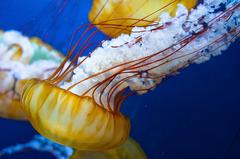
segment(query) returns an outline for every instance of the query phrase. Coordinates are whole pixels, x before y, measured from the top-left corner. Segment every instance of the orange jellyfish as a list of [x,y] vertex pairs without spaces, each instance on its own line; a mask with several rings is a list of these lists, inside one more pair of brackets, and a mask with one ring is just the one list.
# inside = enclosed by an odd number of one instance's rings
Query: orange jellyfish
[[[125,34],[111,40],[103,42],[87,56],[82,56],[82,54],[88,47],[92,37],[97,32],[93,31],[85,41],[79,50],[78,46],[84,35],[93,28],[93,25],[86,25],[87,29],[75,42],[70,49],[66,58],[51,76],[45,80],[33,79],[27,81],[21,93],[21,99],[22,107],[32,125],[39,133],[48,138],[62,144],[69,146],[78,150],[88,150],[95,151],[108,150],[119,146],[125,142],[129,137],[130,127],[130,123],[127,117],[120,112],[123,103],[125,99],[134,93],[141,94],[146,93],[150,90],[154,89],[164,78],[193,63],[200,63],[208,60],[213,56],[218,55],[239,37],[239,11],[240,3],[237,1],[226,2],[224,11],[220,11],[222,0],[215,1],[211,0],[206,0],[190,12],[183,4],[177,5],[176,13],[174,17],[166,13],[160,15],[159,21],[144,27],[134,27],[129,35]],[[74,76],[68,81],[64,82],[64,79],[71,74]],[[99,22],[94,25],[105,27],[103,22]],[[142,22],[147,15],[137,20]],[[67,63],[68,59],[72,62]]]
[[22,110],[20,104],[20,95],[19,93],[22,88],[24,84],[26,79],[34,78],[45,78],[49,76],[59,65],[63,58],[58,52],[53,49],[48,45],[44,43],[38,38],[32,38],[30,39],[24,36],[20,33],[16,31],[7,31],[5,32],[1,31],[0,34],[0,97],[0,117],[15,119],[20,120],[26,120],[26,115]]
[[89,18],[92,23],[96,25],[99,29],[108,35],[112,37],[116,37],[123,33],[127,33],[127,34],[131,33],[131,29],[135,26],[147,26],[155,22],[155,21],[159,21],[159,14],[166,12],[173,16],[176,14],[177,6],[178,4],[182,4],[186,6],[189,10],[193,8],[196,4],[198,0],[190,0],[192,1],[184,0],[170,0],[166,1],[162,0],[141,0],[143,1],[135,0],[94,0],[93,3],[92,8],[89,14]]
[[130,138],[128,140],[118,147],[107,151],[101,151],[97,152],[91,151],[75,151],[73,155],[69,158],[72,159],[147,159],[147,158],[144,152],[139,144],[134,140]]

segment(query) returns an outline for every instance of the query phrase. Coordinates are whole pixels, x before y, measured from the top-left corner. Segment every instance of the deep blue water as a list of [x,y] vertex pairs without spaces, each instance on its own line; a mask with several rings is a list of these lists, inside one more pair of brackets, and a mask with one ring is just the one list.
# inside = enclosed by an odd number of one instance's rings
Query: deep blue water
[[[200,65],[193,65],[181,71],[180,75],[168,78],[155,90],[143,96],[135,96],[130,98],[124,103],[123,110],[130,118],[132,123],[132,129],[131,136],[141,144],[150,159],[240,159],[240,92],[240,50],[239,41],[233,44],[223,55],[213,58],[209,61]],[[61,0],[0,0],[0,28],[5,30],[14,29],[19,30],[30,36],[38,36],[55,47],[63,52],[66,52],[70,36],[77,27],[89,21],[87,15],[91,5],[91,1],[85,0],[70,0],[62,13],[56,16],[56,12],[59,7],[56,1],[61,2]],[[36,133],[28,123],[8,120],[0,119],[0,149],[14,144],[28,141]],[[53,157],[47,154],[35,152],[28,152],[5,158],[18,159],[52,159]],[[99,35],[98,39],[104,38],[104,35]]]

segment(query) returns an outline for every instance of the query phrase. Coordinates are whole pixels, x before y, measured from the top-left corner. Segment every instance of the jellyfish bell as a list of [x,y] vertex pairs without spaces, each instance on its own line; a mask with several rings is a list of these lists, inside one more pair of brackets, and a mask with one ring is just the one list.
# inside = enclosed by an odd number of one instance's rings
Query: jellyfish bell
[[192,9],[196,4],[198,0],[193,0],[189,1],[185,0],[143,0],[142,1],[136,0],[94,0],[91,10],[89,13],[89,17],[90,21],[94,24],[102,31],[108,35],[112,37],[116,37],[123,33],[130,34],[132,27],[137,26],[147,26],[152,23],[159,20],[159,14],[166,12],[173,16],[175,15],[177,9],[177,5],[180,3],[186,6],[188,10]]
[[91,97],[77,95],[56,86],[48,81],[43,81],[36,79],[26,82],[22,97],[22,105],[30,121],[35,129],[44,136],[58,142],[77,149],[88,150],[103,150],[110,149],[124,142],[128,136],[130,127],[129,120],[120,113],[107,110],[98,105]]
[[0,36],[0,116],[6,118],[21,120],[26,120],[27,118],[25,114],[20,105],[20,93],[27,79],[34,78],[44,78],[48,77],[59,64],[62,60],[63,57],[56,51],[54,50],[48,45],[44,43],[38,38],[32,38],[30,39],[24,36],[20,32],[14,31],[1,31]]
[[75,151],[71,157],[69,158],[72,159],[147,159],[147,158],[144,152],[139,144],[134,140],[130,138],[127,140],[121,145],[116,148],[108,150],[109,151],[100,151],[96,152],[92,151]]
[[[145,27],[134,27],[129,36],[125,34],[111,40],[105,41],[87,56],[82,56],[83,52],[88,45],[91,38],[87,38],[82,48],[73,56],[73,51],[79,43],[80,37],[70,50],[66,58],[51,76],[45,80],[33,79],[28,81],[25,85],[21,95],[22,108],[28,117],[34,128],[43,135],[52,140],[79,150],[88,150],[95,151],[111,149],[120,145],[128,139],[130,128],[129,120],[120,112],[123,101],[133,93],[142,94],[154,89],[165,77],[174,74],[181,69],[193,63],[200,63],[208,60],[213,56],[218,55],[239,37],[239,11],[240,3],[238,0],[234,1],[217,0],[205,0],[189,13],[185,5],[178,5],[175,17],[171,17],[169,14],[165,13],[161,15],[158,22],[153,25]],[[73,74],[71,80],[63,83],[63,79],[70,74]],[[86,32],[94,28],[90,25],[86,28]],[[225,10],[220,10],[221,4],[225,5]],[[70,64],[65,63],[71,58]],[[139,19],[141,22],[144,18]]]

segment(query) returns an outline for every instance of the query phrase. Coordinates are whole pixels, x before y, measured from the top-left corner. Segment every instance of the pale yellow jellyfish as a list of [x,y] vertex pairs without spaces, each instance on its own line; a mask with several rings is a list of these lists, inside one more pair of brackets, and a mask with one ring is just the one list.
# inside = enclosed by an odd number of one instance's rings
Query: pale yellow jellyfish
[[53,49],[48,45],[44,43],[38,38],[32,38],[30,39],[22,35],[16,31],[7,31],[5,32],[1,31],[0,34],[0,117],[15,119],[20,120],[26,120],[26,115],[22,110],[20,104],[20,95],[19,93],[25,82],[25,80],[32,78],[47,78],[58,66],[63,59],[62,55]]

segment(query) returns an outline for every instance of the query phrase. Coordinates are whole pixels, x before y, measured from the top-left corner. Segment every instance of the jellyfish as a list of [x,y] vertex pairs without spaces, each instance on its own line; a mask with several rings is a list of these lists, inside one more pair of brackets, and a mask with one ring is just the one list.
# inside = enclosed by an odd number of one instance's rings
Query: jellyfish
[[164,12],[168,12],[173,17],[176,13],[177,6],[180,2],[182,4],[189,10],[195,6],[198,0],[185,1],[187,0],[160,1],[152,0],[142,0],[144,1],[134,0],[130,1],[124,0],[120,0],[116,1],[112,0],[94,0],[91,10],[89,13],[89,20],[98,27],[98,28],[109,36],[116,37],[123,33],[129,34],[134,26],[145,26],[149,25],[155,21],[159,21],[159,15]]
[[58,66],[63,59],[62,55],[48,45],[44,43],[38,38],[32,38],[30,39],[24,36],[20,32],[14,31],[1,31],[0,34],[0,117],[21,120],[25,120],[27,119],[25,114],[22,110],[20,105],[20,95],[19,93],[23,86],[26,80],[34,77],[43,79],[49,76]]
[[147,159],[147,158],[144,152],[139,144],[134,140],[130,138],[128,140],[118,147],[111,149],[107,151],[93,152],[95,151],[75,151],[71,157],[69,158],[72,159],[137,159]]
[[[137,157],[140,159],[145,159],[146,155],[137,142],[130,138],[123,144],[115,149],[104,152],[81,151],[77,151],[72,155],[71,155],[73,150],[71,148],[60,145],[50,141],[40,135],[36,135],[32,140],[26,143],[18,144],[14,146],[7,147],[0,151],[0,157],[7,155],[12,155],[26,151],[36,150],[43,152],[47,152],[59,159],[67,159],[71,156],[71,158],[76,159],[80,157],[85,159],[90,158],[93,156],[112,158],[115,157],[120,158],[124,158],[128,157],[133,158]],[[16,61],[21,63],[28,64],[38,60],[53,60],[59,63],[62,59],[61,55],[54,50],[48,45],[44,43],[38,38],[32,38],[29,40],[19,32],[15,31],[1,31],[2,41],[2,47],[4,46],[9,49],[7,50],[2,49],[1,55],[1,61],[16,62]],[[27,120],[26,116],[22,110],[20,110],[20,98],[12,98],[5,96],[2,100],[2,102],[8,100],[13,103],[10,105],[13,107],[8,106],[6,102],[2,105],[1,109],[2,117],[21,120]],[[33,56],[29,50],[24,52],[24,54],[30,54],[30,56],[23,56],[22,50],[21,49],[28,44],[31,49],[30,44],[33,45]],[[39,78],[43,78],[44,75],[36,74],[35,77]],[[24,82],[27,78],[23,79],[18,79],[17,83],[18,82]],[[16,50],[10,47],[16,43]],[[49,72],[46,72],[46,78],[49,74]],[[33,75],[28,78],[34,77]],[[7,39],[13,39],[11,41]],[[11,53],[10,49],[13,49]],[[13,72],[16,70],[10,70]],[[19,49],[17,46],[18,43]],[[12,58],[17,57],[19,58]],[[13,115],[11,114],[16,113]]]
[[[158,20],[146,26],[135,26],[134,23],[130,34],[123,34],[113,39],[104,41],[90,53],[86,56],[82,55],[95,33],[95,31],[90,34],[78,51],[78,45],[82,36],[75,41],[70,49],[66,58],[51,76],[45,80],[35,79],[28,80],[21,91],[21,105],[29,120],[35,129],[44,136],[54,141],[79,150],[96,151],[106,151],[117,147],[124,143],[129,138],[130,126],[130,121],[121,111],[122,104],[128,97],[134,94],[144,94],[155,88],[162,80],[171,75],[177,74],[179,70],[188,66],[194,63],[198,64],[208,60],[213,56],[220,55],[222,51],[227,49],[229,45],[239,37],[239,26],[240,4],[239,0],[205,0],[190,11],[183,5],[178,3],[174,16],[165,12],[159,15]],[[91,24],[86,26],[87,28],[84,34],[94,28]],[[93,23],[97,26],[106,26],[104,22]],[[65,78],[71,74],[71,79],[64,82]],[[141,22],[144,21],[144,17],[137,19]],[[110,27],[116,24],[107,25]],[[66,62],[70,59],[70,63]]]

